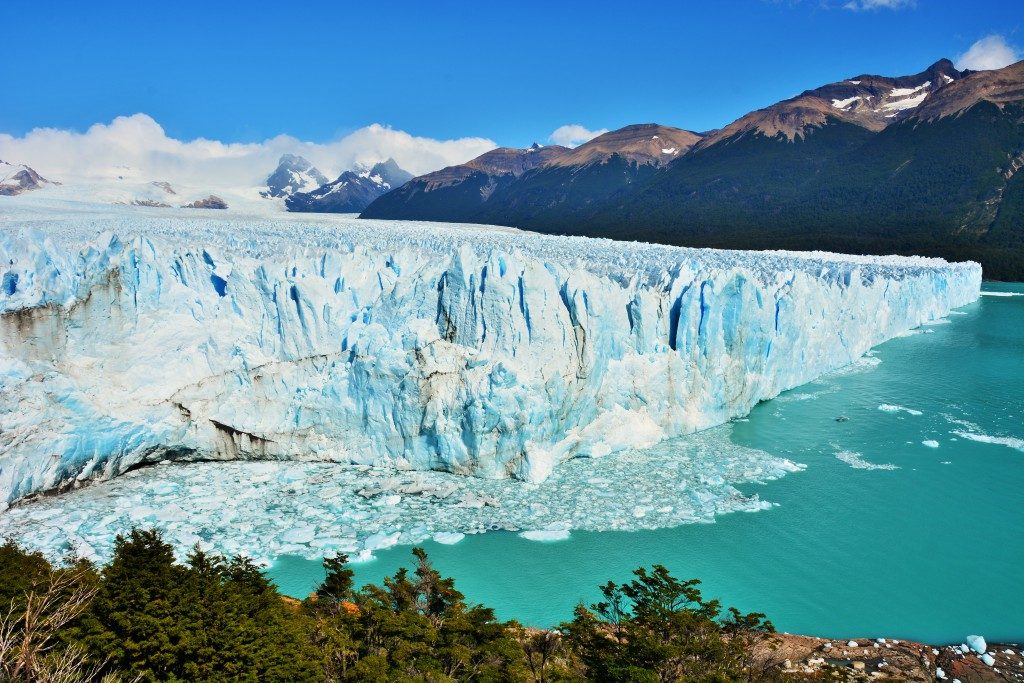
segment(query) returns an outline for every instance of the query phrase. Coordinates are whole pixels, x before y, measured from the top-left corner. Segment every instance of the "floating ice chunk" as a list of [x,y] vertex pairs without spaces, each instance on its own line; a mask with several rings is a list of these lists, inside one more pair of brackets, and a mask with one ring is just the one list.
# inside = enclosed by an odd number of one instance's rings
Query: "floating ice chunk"
[[401,537],[401,532],[385,533],[381,532],[370,535],[364,540],[364,546],[367,550],[371,551],[389,548],[397,544]]
[[922,411],[905,407],[900,405],[888,404],[882,404],[877,408],[881,411],[891,413],[896,413],[903,412],[915,416],[923,415]]
[[447,545],[452,545],[460,542],[465,538],[465,534],[457,532],[440,532],[435,534],[431,537],[436,543]]
[[1024,452],[1024,439],[1013,437],[1005,437],[993,436],[958,430],[953,433],[963,438],[977,442],[986,443],[1005,446],[1020,451]]
[[306,544],[314,539],[316,532],[315,527],[307,526],[291,528],[281,535],[281,541],[285,543],[300,544]]
[[985,653],[980,655],[980,660],[985,664],[990,667],[995,664],[995,660],[993,656],[987,653]]
[[354,563],[363,563],[371,561],[375,559],[372,551],[368,549],[364,549],[356,553],[348,559]]
[[979,635],[970,635],[965,639],[967,645],[978,654],[982,654],[986,652],[987,648],[987,644],[985,638]]
[[940,667],[937,667],[935,673],[937,679],[944,680],[947,678],[945,671]]
[[841,461],[846,463],[851,467],[855,469],[874,470],[896,470],[900,468],[894,464],[877,464],[865,460],[861,454],[847,450],[843,450],[836,453],[836,458]]
[[1019,297],[1024,296],[1024,293],[1014,292],[983,291],[979,293],[983,296],[994,297]]
[[939,448],[940,445],[938,441],[934,440],[925,440],[920,443],[925,446],[931,448]]
[[857,641],[852,640],[847,643],[848,648],[849,647],[854,648],[859,647],[859,645]]
[[178,505],[173,503],[161,509],[156,515],[156,519],[162,522],[183,521],[188,519],[188,513]]
[[527,540],[545,542],[549,542],[565,540],[570,537],[570,531],[566,529],[548,529],[546,530],[530,530],[521,532],[519,536]]

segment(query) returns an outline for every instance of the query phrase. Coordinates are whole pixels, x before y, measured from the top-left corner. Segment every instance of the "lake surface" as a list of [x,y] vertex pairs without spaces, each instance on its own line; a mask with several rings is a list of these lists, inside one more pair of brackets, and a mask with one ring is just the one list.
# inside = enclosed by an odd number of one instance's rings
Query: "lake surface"
[[[510,531],[471,535],[456,545],[424,544],[440,571],[453,577],[468,599],[494,607],[500,617],[542,627],[570,618],[575,604],[597,600],[599,583],[626,580],[637,565],[665,564],[677,577],[703,579],[705,592],[741,609],[766,612],[780,630],[833,637],[879,636],[958,643],[969,633],[982,633],[992,641],[1024,639],[1024,296],[985,296],[948,319],[877,347],[872,357],[879,362],[866,370],[836,374],[757,406],[748,419],[731,424],[731,442],[805,464],[808,468],[763,485],[745,484],[738,488],[778,505],[765,511],[720,515],[714,524],[689,524],[661,530],[574,532],[568,540],[546,543],[526,540]],[[289,595],[305,596],[323,576],[318,562],[282,556],[268,572]],[[358,580],[376,582],[410,560],[408,546],[378,551],[376,560],[355,566]],[[986,284],[985,291],[1024,295],[1024,284]]]

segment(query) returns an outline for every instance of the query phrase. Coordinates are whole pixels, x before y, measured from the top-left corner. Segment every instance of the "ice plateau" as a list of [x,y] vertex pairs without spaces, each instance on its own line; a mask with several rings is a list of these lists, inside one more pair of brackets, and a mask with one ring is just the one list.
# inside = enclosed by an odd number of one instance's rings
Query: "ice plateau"
[[93,479],[111,478],[144,463],[197,460],[281,460],[330,461],[540,482],[562,461],[644,447],[744,415],[757,403],[854,361],[873,346],[978,298],[980,266],[914,257],[860,257],[818,253],[716,251],[539,235],[495,227],[359,220],[336,216],[197,215],[183,210],[101,206],[15,198],[0,214],[0,504]]

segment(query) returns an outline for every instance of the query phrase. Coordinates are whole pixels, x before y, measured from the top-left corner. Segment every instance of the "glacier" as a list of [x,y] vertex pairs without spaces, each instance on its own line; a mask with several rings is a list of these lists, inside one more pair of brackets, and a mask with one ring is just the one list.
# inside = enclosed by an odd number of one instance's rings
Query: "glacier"
[[35,494],[118,476],[140,466],[168,461],[271,460],[333,462],[542,482],[565,460],[644,448],[745,415],[755,404],[859,359],[870,348],[978,298],[982,271],[978,265],[915,257],[869,257],[814,253],[718,251],[540,235],[496,227],[362,220],[341,216],[282,216],[94,205],[15,197],[0,214],[0,507]]

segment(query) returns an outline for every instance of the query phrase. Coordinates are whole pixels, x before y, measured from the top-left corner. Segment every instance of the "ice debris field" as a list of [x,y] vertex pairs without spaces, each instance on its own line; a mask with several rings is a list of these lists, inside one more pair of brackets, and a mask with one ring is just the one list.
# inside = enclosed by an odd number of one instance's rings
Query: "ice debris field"
[[[327,462],[474,476],[457,482],[464,491],[485,494],[498,478],[543,483],[566,461],[596,471],[605,455],[640,449],[744,415],[757,403],[855,361],[871,348],[978,298],[982,271],[975,263],[950,264],[938,259],[705,250],[539,235],[495,227],[357,220],[349,217],[263,216],[16,199],[0,213],[0,506],[40,492],[69,489],[153,463],[222,460]],[[292,464],[302,476],[371,477],[359,470]],[[174,486],[187,486],[192,466],[167,468]],[[153,492],[131,492],[131,476],[112,483],[143,503]],[[226,484],[222,500],[243,500],[238,486]],[[497,523],[526,529],[514,516]]]
[[182,556],[197,543],[205,549],[226,555],[245,554],[266,565],[284,554],[316,559],[343,551],[356,561],[371,560],[374,550],[432,540],[455,544],[466,535],[497,530],[517,532],[531,540],[550,541],[568,538],[572,530],[632,530],[713,521],[715,515],[736,511],[758,511],[771,506],[770,502],[742,494],[734,485],[774,480],[803,466],[758,450],[731,444],[727,425],[644,450],[591,461],[576,459],[562,465],[540,484],[504,479],[480,479],[439,472],[402,471],[340,464],[253,462],[170,464],[135,470],[109,482],[13,507],[0,517],[0,538],[11,536],[59,561],[71,554],[92,559],[109,559],[115,535],[134,526],[159,527]]

